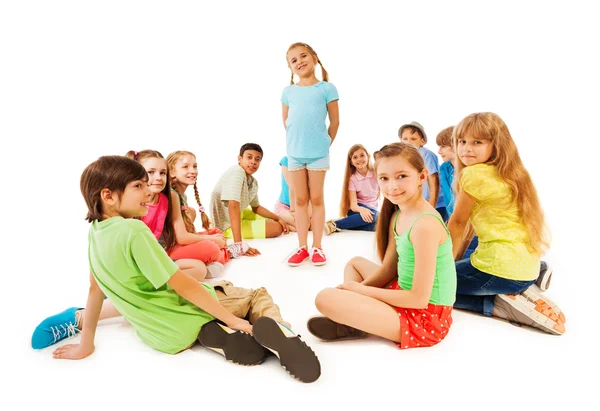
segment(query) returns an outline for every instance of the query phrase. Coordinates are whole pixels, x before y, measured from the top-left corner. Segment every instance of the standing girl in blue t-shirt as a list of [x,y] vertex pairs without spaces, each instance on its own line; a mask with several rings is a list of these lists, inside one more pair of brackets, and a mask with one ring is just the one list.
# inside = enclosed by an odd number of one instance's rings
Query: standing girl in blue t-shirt
[[[295,193],[296,226],[298,234],[299,248],[288,260],[289,266],[298,266],[311,257],[307,245],[309,223],[308,204],[310,200],[312,207],[312,228],[313,232],[312,261],[313,265],[325,265],[326,259],[321,243],[325,221],[324,190],[324,181],[326,172],[329,168],[329,148],[336,136],[339,125],[338,94],[336,87],[328,81],[328,75],[316,53],[310,46],[304,43],[294,43],[288,49],[286,57],[291,73],[291,84],[284,89],[281,97],[284,126],[286,130],[286,147],[290,177],[290,185]],[[323,81],[319,81],[314,74],[317,63],[321,65]],[[298,75],[299,81],[294,85],[294,75]],[[329,128],[325,123],[329,115]]]

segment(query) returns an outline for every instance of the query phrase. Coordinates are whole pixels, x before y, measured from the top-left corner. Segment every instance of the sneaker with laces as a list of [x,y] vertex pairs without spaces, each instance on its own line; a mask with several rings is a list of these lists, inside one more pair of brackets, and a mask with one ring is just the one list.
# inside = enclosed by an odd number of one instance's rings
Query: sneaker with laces
[[83,308],[71,307],[62,312],[47,318],[37,326],[33,333],[31,341],[32,348],[37,349],[41,349],[52,345],[64,339],[75,335],[80,332],[79,327],[81,313],[77,312]]
[[303,262],[310,258],[310,256],[306,246],[301,246],[303,247],[298,248],[296,252],[288,259],[288,265],[294,267],[301,265]]
[[250,335],[238,330],[234,330],[214,320],[202,326],[198,340],[200,344],[224,356],[228,361],[242,365],[256,365],[262,363],[267,357],[267,351]]
[[348,340],[361,339],[367,338],[368,333],[349,326],[338,323],[324,316],[319,316],[308,319],[307,325],[308,331],[321,340],[327,342]]
[[326,258],[321,248],[312,247],[312,264],[315,266],[321,266],[325,264],[326,264]]
[[335,224],[334,220],[330,220],[326,222],[324,227],[324,231],[326,235],[329,235],[337,231],[337,228]]
[[494,303],[494,311],[496,316],[503,318],[509,321],[537,328],[551,334],[562,335],[566,330],[564,325],[564,321],[548,303],[544,299],[540,298],[533,293],[526,290],[519,294],[510,295],[506,294],[496,295]]
[[216,278],[222,276],[224,271],[224,265],[218,262],[214,262],[206,265],[207,271],[206,279],[207,278],[208,279],[212,278]]
[[321,373],[320,363],[314,351],[291,330],[283,325],[268,317],[260,317],[253,325],[253,335],[257,342],[276,355],[279,359],[281,366],[292,376],[302,382],[308,383],[316,381],[319,377]]
[[542,261],[540,269],[540,273],[536,281],[537,285],[541,291],[545,291],[549,288],[552,275],[553,271],[552,269],[546,262]]
[[229,252],[231,260],[232,259],[238,258],[242,256],[247,252],[249,248],[249,244],[242,242],[238,242],[240,243],[235,243],[231,244],[226,247]]

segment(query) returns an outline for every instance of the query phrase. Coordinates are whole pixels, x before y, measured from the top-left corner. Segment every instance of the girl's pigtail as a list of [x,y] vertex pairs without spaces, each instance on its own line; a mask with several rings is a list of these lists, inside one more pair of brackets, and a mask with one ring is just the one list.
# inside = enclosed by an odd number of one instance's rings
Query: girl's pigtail
[[195,198],[199,206],[199,210],[201,215],[202,225],[205,230],[209,230],[211,225],[211,222],[205,210],[205,209],[200,200],[199,194],[196,183],[195,181],[193,185],[194,190]]
[[290,85],[293,85],[294,83],[294,75],[292,70],[291,72],[291,76]]
[[328,82],[328,73],[324,67],[320,59],[318,61],[321,67],[322,75],[322,77],[323,81]]

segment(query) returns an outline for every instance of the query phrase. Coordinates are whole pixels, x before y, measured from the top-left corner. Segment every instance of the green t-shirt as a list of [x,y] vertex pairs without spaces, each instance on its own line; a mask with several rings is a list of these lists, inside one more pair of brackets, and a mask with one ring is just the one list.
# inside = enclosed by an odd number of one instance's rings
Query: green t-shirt
[[455,264],[453,256],[451,239],[450,234],[445,225],[438,215],[427,213],[423,213],[416,218],[407,232],[401,235],[397,235],[396,230],[396,223],[399,213],[398,211],[394,220],[394,230],[398,260],[398,284],[404,290],[411,290],[414,272],[415,262],[415,257],[414,248],[410,240],[410,233],[414,225],[421,216],[426,215],[431,215],[437,218],[445,229],[448,234],[447,240],[438,246],[436,261],[436,270],[431,294],[429,302],[435,305],[453,306],[456,297],[457,279]]
[[[213,320],[212,316],[181,297],[166,283],[178,269],[177,265],[170,259],[147,226],[140,220],[115,217],[102,221],[94,220],[89,232],[89,261],[92,272],[99,286],[115,307],[133,326],[144,343],[157,350],[172,354],[176,353],[190,346],[197,338],[203,325]],[[202,284],[216,299],[216,293],[211,286]]]

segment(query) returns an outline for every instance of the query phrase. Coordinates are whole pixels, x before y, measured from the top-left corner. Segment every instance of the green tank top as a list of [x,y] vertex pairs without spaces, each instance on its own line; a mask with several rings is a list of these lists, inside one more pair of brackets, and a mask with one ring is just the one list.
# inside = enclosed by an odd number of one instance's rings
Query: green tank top
[[399,213],[398,211],[394,220],[394,231],[396,243],[396,248],[398,256],[398,283],[401,288],[405,290],[411,290],[414,272],[415,260],[414,248],[410,240],[410,233],[413,227],[420,217],[424,215],[431,215],[437,218],[444,227],[448,234],[448,238],[445,242],[438,246],[435,276],[431,296],[429,302],[435,305],[439,305],[452,306],[455,301],[457,282],[456,269],[452,249],[452,243],[449,231],[439,216],[431,213],[424,213],[420,215],[415,219],[407,232],[401,235],[396,234],[396,224]]

